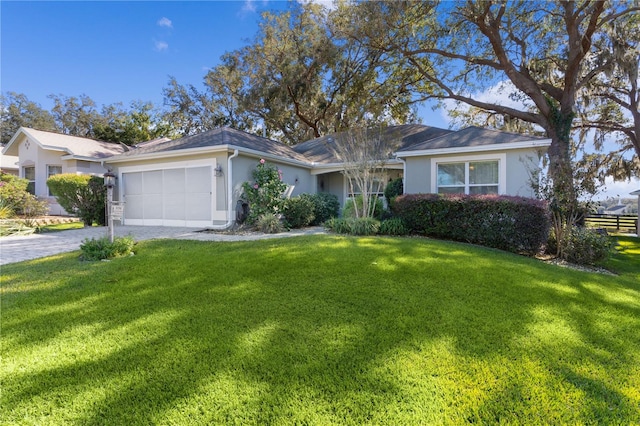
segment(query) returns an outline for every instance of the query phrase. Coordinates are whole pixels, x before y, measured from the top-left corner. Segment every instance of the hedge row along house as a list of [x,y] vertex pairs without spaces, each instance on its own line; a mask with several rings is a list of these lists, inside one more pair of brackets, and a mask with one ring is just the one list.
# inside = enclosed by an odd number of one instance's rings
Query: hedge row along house
[[[46,188],[46,178],[57,173],[85,173],[99,175],[111,169],[117,176],[115,199],[125,203],[123,224],[134,225],[225,228],[234,224],[238,203],[242,197],[242,183],[252,179],[251,173],[261,158],[279,168],[290,196],[308,193],[326,192],[336,195],[342,205],[353,194],[343,171],[348,166],[337,157],[334,144],[340,135],[328,135],[292,146],[226,127],[202,133],[174,140],[162,139],[147,142],[131,147],[25,128],[20,129],[3,150],[3,154],[18,156],[19,175],[32,181],[32,193],[49,201],[51,214],[64,214]],[[539,170],[541,158],[552,140],[473,127],[454,131],[417,124],[408,124],[385,128],[381,137],[393,138],[396,143],[394,151],[384,163],[379,179],[384,182],[400,177],[404,178],[404,193],[438,193],[495,194],[534,197],[530,182],[532,172]]]

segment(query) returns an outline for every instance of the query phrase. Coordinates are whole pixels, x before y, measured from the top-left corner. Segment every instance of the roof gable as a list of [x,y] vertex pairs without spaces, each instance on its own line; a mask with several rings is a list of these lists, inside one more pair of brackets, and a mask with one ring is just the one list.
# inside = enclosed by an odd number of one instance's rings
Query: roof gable
[[[398,149],[402,149],[427,140],[451,133],[451,130],[444,129],[417,124],[405,124],[407,125],[390,126],[384,129],[384,138],[396,138],[400,141]],[[327,135],[298,144],[292,147],[293,150],[303,155],[310,161],[314,163],[337,163],[341,161],[335,156],[333,147],[337,138],[345,133],[340,133]]]
[[307,162],[306,158],[294,151],[290,147],[279,142],[227,127],[223,127],[195,135],[188,136],[178,139],[155,143],[138,145],[138,147],[122,154],[117,158],[123,158],[139,156],[147,154],[154,154],[169,153],[182,150],[230,146],[277,156],[284,158],[298,161]]
[[12,155],[18,155],[17,142],[23,136],[34,142],[44,149],[63,152],[74,157],[90,158],[98,160],[122,153],[124,149],[121,145],[114,143],[99,141],[87,138],[73,136],[21,127],[12,138],[2,152]]
[[451,132],[444,135],[397,150],[401,152],[431,150],[481,147],[493,145],[497,145],[522,142],[533,142],[537,141],[542,142],[548,140],[547,138],[534,137],[522,134],[493,130],[472,126],[455,132]]

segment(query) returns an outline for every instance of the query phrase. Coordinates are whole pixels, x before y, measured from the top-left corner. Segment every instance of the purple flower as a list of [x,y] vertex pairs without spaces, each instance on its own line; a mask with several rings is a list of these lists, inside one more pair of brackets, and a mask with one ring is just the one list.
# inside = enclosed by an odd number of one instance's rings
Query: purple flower
[[257,183],[253,185],[254,190],[255,189],[258,189],[259,187],[259,186]]

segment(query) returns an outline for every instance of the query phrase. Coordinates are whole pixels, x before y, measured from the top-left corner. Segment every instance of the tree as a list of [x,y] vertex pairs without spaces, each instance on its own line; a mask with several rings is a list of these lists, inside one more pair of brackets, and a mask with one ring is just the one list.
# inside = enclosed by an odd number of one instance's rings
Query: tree
[[152,103],[139,101],[136,101],[131,103],[131,108],[127,111],[122,108],[121,104],[116,104],[105,106],[102,110],[101,119],[94,124],[93,129],[93,138],[100,140],[121,143],[127,145],[133,145],[137,143],[173,135],[170,125],[164,121],[160,113],[155,110]]
[[95,102],[89,97],[83,94],[77,98],[73,96],[56,95],[52,95],[47,96],[55,102],[50,114],[53,115],[56,125],[58,131],[65,134],[82,137],[94,138],[94,126],[101,121],[101,117],[96,108]]
[[[454,3],[416,2],[361,2],[350,11],[353,24],[352,37],[387,54],[397,61],[396,73],[416,75],[414,89],[425,99],[449,99],[520,120],[541,127],[552,142],[548,150],[549,174],[556,206],[561,207],[563,223],[574,216],[573,209],[577,208],[577,196],[573,183],[571,131],[579,92],[604,71],[612,67],[614,59],[602,57],[598,61],[593,42],[606,36],[606,27],[640,8],[631,6],[631,2],[581,1],[564,1],[556,2],[526,1],[502,2],[469,0]],[[510,94],[514,98],[528,101],[532,107],[520,108],[477,99],[473,94],[506,79],[517,89]]]
[[253,43],[223,56],[222,63],[207,74],[205,81],[213,99],[220,105],[224,105],[228,116],[233,122],[233,115],[251,118],[254,123],[262,125],[267,135],[291,144],[326,134],[343,130],[373,117],[388,124],[403,123],[413,118],[409,93],[403,90],[403,85],[392,80],[390,74],[385,72],[386,63],[382,61],[380,53],[345,37],[344,30],[348,23],[314,3],[292,3],[291,8],[283,13],[263,13],[259,34]]
[[[587,156],[582,162],[594,161],[604,169],[605,173],[617,180],[623,180],[634,176],[640,176],[640,82],[639,78],[640,58],[640,14],[631,14],[619,18],[605,27],[606,36],[596,40],[597,59],[601,61],[611,60],[612,66],[594,78],[589,86],[581,93],[576,126],[579,130],[582,142],[593,139],[598,155]],[[619,149],[607,153],[602,151],[605,140],[615,138],[619,145]]]
[[379,193],[383,192],[386,181],[385,174],[385,164],[399,145],[400,140],[382,126],[367,128],[352,128],[345,132],[337,134],[330,143],[329,147],[337,158],[344,164],[343,172],[347,179],[349,187],[349,192],[353,194],[359,192],[362,199],[362,204],[354,200],[354,209],[356,217],[370,218],[374,216]]
[[234,120],[233,115],[226,115],[221,111],[219,99],[212,99],[209,91],[201,92],[192,85],[184,86],[178,83],[175,77],[170,77],[168,86],[163,89],[164,105],[169,109],[163,113],[163,120],[181,136],[188,136],[204,132],[221,126],[230,125],[238,129],[243,129],[239,121]]
[[1,138],[0,142],[3,144],[8,143],[20,127],[27,127],[45,131],[56,131],[56,125],[52,115],[37,104],[29,100],[26,95],[13,92],[8,92],[0,96],[0,126]]

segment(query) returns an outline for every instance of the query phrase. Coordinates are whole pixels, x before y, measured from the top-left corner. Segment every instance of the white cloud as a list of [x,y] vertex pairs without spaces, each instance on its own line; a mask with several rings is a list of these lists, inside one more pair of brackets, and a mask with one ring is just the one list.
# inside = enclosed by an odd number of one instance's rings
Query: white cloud
[[298,3],[303,4],[315,3],[323,6],[328,10],[333,10],[337,9],[338,5],[336,0],[297,0]]
[[157,25],[161,27],[172,28],[173,28],[171,20],[165,17],[162,17],[161,19],[157,21]]
[[241,10],[242,13],[249,13],[256,12],[257,8],[254,0],[245,0]]
[[154,40],[154,50],[161,52],[167,50],[169,47],[168,43],[167,43],[163,41]]
[[595,198],[599,200],[610,198],[635,198],[630,193],[636,190],[640,189],[640,179],[631,179],[631,181],[614,182],[611,178],[606,178],[605,185],[600,192]]

